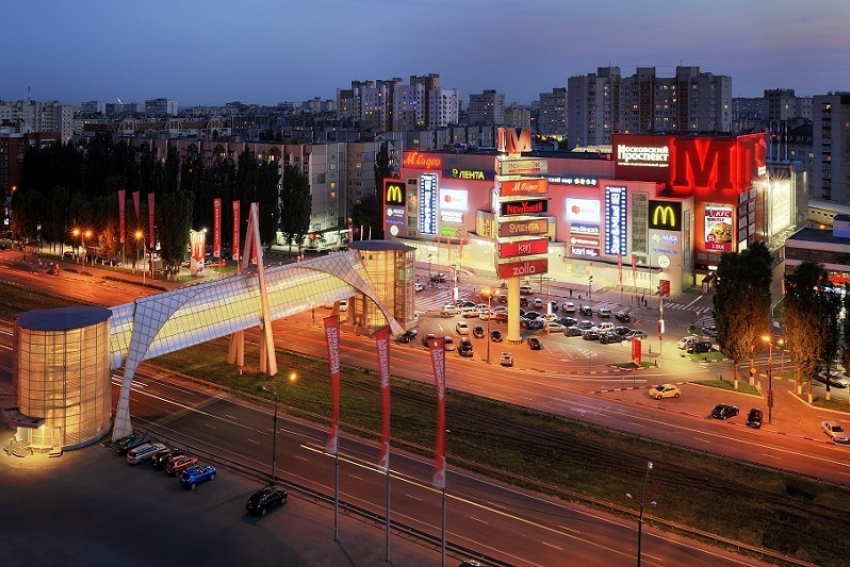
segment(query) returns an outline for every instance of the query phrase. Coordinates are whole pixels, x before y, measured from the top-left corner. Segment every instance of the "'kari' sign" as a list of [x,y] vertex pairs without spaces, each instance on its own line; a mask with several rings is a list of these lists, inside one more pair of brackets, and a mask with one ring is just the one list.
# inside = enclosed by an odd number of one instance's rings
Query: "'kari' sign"
[[499,243],[499,258],[505,258],[515,256],[523,256],[537,254],[545,254],[548,250],[548,239],[539,239],[535,240],[530,240],[515,242]]

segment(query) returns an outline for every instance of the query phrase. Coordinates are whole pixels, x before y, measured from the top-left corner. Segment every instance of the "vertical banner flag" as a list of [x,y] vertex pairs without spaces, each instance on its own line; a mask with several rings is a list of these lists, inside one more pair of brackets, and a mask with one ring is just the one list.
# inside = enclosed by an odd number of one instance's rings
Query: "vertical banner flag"
[[338,316],[331,316],[324,318],[324,324],[328,354],[328,358],[330,370],[332,402],[332,419],[331,428],[328,440],[326,444],[326,451],[331,454],[337,454],[338,448],[339,416],[340,388],[339,329],[340,325]]
[[240,201],[236,200],[232,202],[233,218],[232,252],[232,259],[236,261],[240,260]]
[[140,213],[140,191],[135,191],[132,195],[137,222],[139,221]]
[[213,226],[214,230],[213,241],[213,257],[217,259],[221,259],[221,198],[216,198],[213,202]]
[[376,343],[379,366],[379,371],[381,395],[382,421],[380,453],[378,467],[383,470],[387,470],[389,466],[390,430],[390,383],[389,340],[390,334],[388,326],[377,331],[376,336]]
[[642,363],[642,340],[639,338],[634,338],[632,341],[632,362],[638,367],[640,367]]
[[428,341],[428,347],[434,373],[437,396],[437,416],[435,450],[435,468],[433,476],[433,487],[440,489],[444,489],[446,485],[445,432],[446,425],[445,420],[445,346],[443,338],[433,338]]
[[126,243],[125,242],[125,234],[126,230],[125,219],[126,191],[122,189],[123,190],[118,190],[119,226],[120,242],[122,244]]
[[[258,265],[258,248],[260,244],[259,242],[256,242],[254,246],[252,246],[251,251],[251,263],[254,265]],[[256,206],[257,210],[257,218],[259,221],[259,202],[255,203],[251,203],[252,207]]]
[[149,227],[149,246],[152,255],[155,246],[156,241],[154,232],[155,224],[155,194],[152,192],[148,194],[148,205]]
[[622,284],[623,279],[622,278],[622,274],[623,262],[622,253],[618,253],[618,284]]
[[633,274],[633,279],[636,280],[636,272],[637,274],[636,268],[636,264],[637,258],[635,253],[631,254],[631,263]]

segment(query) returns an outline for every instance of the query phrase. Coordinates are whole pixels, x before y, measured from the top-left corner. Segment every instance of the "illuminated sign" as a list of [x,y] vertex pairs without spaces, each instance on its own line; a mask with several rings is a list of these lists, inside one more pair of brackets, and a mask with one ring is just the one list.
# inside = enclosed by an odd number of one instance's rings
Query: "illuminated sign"
[[397,236],[399,232],[399,230],[397,226],[391,226],[390,229],[390,234],[393,236]]
[[739,194],[749,190],[753,183],[764,172],[766,153],[765,134],[757,134],[726,138],[686,137],[675,137],[671,144],[672,153],[671,162],[673,169],[670,180],[670,184],[676,194],[699,194],[705,197],[721,198]]
[[459,211],[441,210],[440,213],[441,222],[458,223],[463,223],[463,213]]
[[437,184],[437,175],[433,174],[424,174],[420,176],[419,191],[419,232],[423,234],[436,234],[437,228],[437,199],[438,195]]
[[545,179],[529,179],[516,181],[502,182],[499,189],[501,197],[510,196],[523,196],[544,194],[548,192],[548,181]]
[[666,168],[669,164],[670,151],[668,145],[658,146],[644,146],[618,145],[616,153],[617,166],[646,167],[661,167]]
[[598,248],[579,247],[571,246],[570,249],[570,253],[575,256],[586,257],[597,257],[601,254]]
[[404,217],[404,213],[405,213],[404,209],[400,208],[394,208],[390,207],[388,208],[387,209],[387,217]]
[[715,206],[705,205],[705,249],[711,251],[717,251],[721,252],[732,251],[733,229],[733,208],[726,206]]
[[652,233],[651,239],[654,244],[661,244],[671,246],[678,246],[678,235],[666,234],[662,234]]
[[528,261],[502,264],[497,265],[498,279],[513,277],[545,274],[548,270],[548,259],[529,260]]
[[547,177],[547,179],[550,183],[566,185],[587,186],[592,186],[594,187],[598,185],[598,180],[595,178],[573,177],[552,176]]
[[441,167],[442,163],[442,159],[438,156],[436,156],[414,151],[414,152],[405,153],[403,161],[403,166],[405,167],[423,169],[437,169]]
[[605,186],[605,244],[604,249],[606,254],[627,254],[626,237],[627,228],[626,225],[626,219],[627,207],[626,198],[627,192],[626,187],[618,186]]
[[389,181],[385,181],[385,203],[393,205],[404,205],[405,201],[405,189],[403,184],[399,182]]
[[671,260],[669,256],[663,254],[658,257],[658,264],[660,268],[665,269],[669,268],[671,264]]
[[497,158],[496,163],[498,175],[508,175],[531,174],[546,173],[548,170],[548,164],[547,160],[538,158],[534,159],[525,159]]
[[532,136],[530,127],[521,129],[501,127],[497,129],[497,151],[507,154],[511,156],[532,151]]
[[387,219],[386,224],[391,225],[403,226],[404,222],[400,220],[391,219]]
[[575,245],[582,246],[599,247],[600,243],[599,239],[571,236],[570,239],[570,244]]
[[544,234],[548,232],[548,219],[534,219],[532,220],[503,222],[499,224],[499,236],[504,237],[524,235]]
[[468,180],[485,180],[492,179],[492,173],[481,170],[469,170],[453,168],[448,170],[444,170],[444,176],[455,179]]
[[568,198],[566,200],[566,219],[569,221],[586,222],[598,224],[600,220],[600,202],[596,200]]
[[515,256],[523,256],[535,254],[543,254],[548,252],[548,240],[545,239],[531,240],[517,242],[499,243],[499,258],[505,258]]
[[785,178],[784,180],[770,180],[769,185],[770,219],[770,234],[774,235],[783,230],[791,226],[791,193],[792,195],[791,182]]
[[598,224],[571,223],[570,228],[570,233],[578,234],[596,236],[600,235],[600,228]]
[[548,209],[548,200],[544,199],[529,200],[504,202],[501,203],[501,215],[505,216],[516,215],[526,215],[531,214],[546,213]]
[[669,201],[663,201],[649,200],[649,229],[672,231],[681,231],[682,206],[681,202]]
[[468,211],[468,192],[464,190],[445,189],[441,188],[439,192],[440,196],[440,209],[443,210]]

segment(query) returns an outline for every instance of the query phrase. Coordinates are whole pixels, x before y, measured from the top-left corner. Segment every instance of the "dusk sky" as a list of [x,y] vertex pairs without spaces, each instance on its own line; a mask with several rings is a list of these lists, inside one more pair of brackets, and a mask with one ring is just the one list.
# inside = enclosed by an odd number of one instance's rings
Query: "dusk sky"
[[588,74],[605,65],[619,66],[624,77],[634,74],[636,67],[655,67],[658,76],[673,77],[677,65],[698,66],[704,71],[733,77],[733,96],[759,96],[768,88],[794,88],[798,95],[824,94],[828,91],[850,91],[850,3],[846,0],[661,0],[582,2],[563,0],[310,0],[302,3],[277,0],[222,1],[218,0],[147,0],[143,2],[27,0],[3,3],[4,24],[0,36],[0,100],[25,100],[30,86],[33,100],[55,100],[76,105],[89,100],[136,102],[163,97],[177,100],[180,108],[238,101],[271,105],[283,101],[299,102],[316,97],[334,100],[338,88],[348,88],[352,80],[376,80],[439,73],[443,88],[458,88],[462,100],[490,88],[504,93],[506,102],[528,103],[556,87],[565,87],[569,76]]

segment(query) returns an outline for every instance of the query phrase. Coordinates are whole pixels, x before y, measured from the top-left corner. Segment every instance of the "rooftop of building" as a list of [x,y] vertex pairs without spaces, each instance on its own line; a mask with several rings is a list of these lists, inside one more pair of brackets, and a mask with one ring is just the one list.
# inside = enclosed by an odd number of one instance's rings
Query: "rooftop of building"
[[64,331],[82,328],[102,322],[112,317],[112,310],[104,308],[91,306],[72,306],[52,309],[35,310],[24,313],[18,315],[17,324],[23,328],[34,331]]
[[374,251],[388,251],[392,250],[404,252],[414,251],[415,248],[396,241],[378,240],[362,240],[349,243],[348,248],[353,250]]

